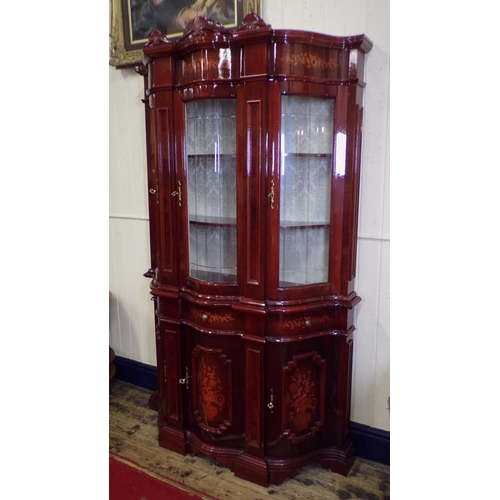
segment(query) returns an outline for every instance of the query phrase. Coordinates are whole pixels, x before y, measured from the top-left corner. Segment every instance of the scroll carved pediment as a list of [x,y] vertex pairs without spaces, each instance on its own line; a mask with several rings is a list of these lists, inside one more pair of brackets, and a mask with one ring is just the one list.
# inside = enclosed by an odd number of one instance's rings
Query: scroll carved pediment
[[172,42],[166,38],[166,37],[162,32],[158,30],[154,30],[150,35],[148,39],[148,42],[144,45],[147,46],[157,46],[161,44],[171,44]]
[[259,16],[253,12],[251,12],[245,16],[241,24],[236,31],[253,30],[263,28],[271,28],[271,25],[265,23],[265,21]]
[[220,34],[227,34],[231,32],[220,23],[206,18],[202,16],[197,16],[189,22],[185,29],[180,41],[184,40],[188,38],[198,37],[207,35],[215,37]]

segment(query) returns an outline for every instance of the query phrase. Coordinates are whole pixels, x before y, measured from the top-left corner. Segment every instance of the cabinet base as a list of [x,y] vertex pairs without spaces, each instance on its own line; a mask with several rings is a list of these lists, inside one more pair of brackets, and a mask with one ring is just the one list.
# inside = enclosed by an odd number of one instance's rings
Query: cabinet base
[[318,449],[299,456],[282,459],[267,458],[269,470],[269,480],[270,484],[281,484],[285,480],[292,476],[298,469],[312,463],[321,463],[329,467],[332,472],[347,476],[354,460],[354,445],[351,440],[347,440],[342,450],[335,447]]
[[[178,429],[174,427],[164,424],[159,419],[159,445],[170,450],[183,455],[187,455],[185,436],[184,431]],[[158,413],[161,415],[161,412]]]
[[274,484],[280,484],[297,472],[300,468],[312,463],[321,463],[329,467],[332,472],[346,476],[354,460],[354,444],[349,438],[342,449],[334,447],[318,449],[299,456],[280,459],[274,458],[261,458],[248,454],[242,449],[217,446],[206,443],[190,431],[182,431],[164,423],[159,427],[159,445],[182,455],[190,454],[195,455],[200,454],[212,457],[225,466],[232,470],[237,477],[265,487]]
[[268,487],[270,483],[269,478],[269,470],[267,460],[244,453],[242,453],[236,461],[233,470],[235,476],[259,485],[261,486]]
[[185,432],[186,436],[186,452],[192,455],[200,454],[213,457],[214,458],[223,465],[234,471],[234,464],[236,460],[244,451],[240,448],[223,447],[209,444],[200,439],[200,438],[191,432],[186,430]]
[[150,396],[149,403],[149,407],[150,409],[155,411],[159,411],[160,407],[160,401],[159,392],[157,391]]

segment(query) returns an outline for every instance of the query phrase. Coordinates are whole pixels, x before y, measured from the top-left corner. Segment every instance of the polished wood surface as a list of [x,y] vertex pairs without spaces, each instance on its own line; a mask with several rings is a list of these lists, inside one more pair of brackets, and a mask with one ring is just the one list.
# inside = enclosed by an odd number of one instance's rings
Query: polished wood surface
[[[334,471],[346,475],[354,459],[354,447],[349,437],[352,349],[354,338],[353,309],[360,300],[353,289],[358,213],[364,55],[372,48],[366,36],[338,37],[293,30],[274,30],[255,14],[249,14],[234,32],[208,19],[195,18],[178,41],[172,42],[155,31],[143,49],[145,66],[138,71],[144,75],[151,247],[151,292],[155,301],[158,376],[159,390],[149,405],[158,410],[159,444],[180,454],[208,454],[232,469],[237,476],[264,486],[280,483],[310,462],[321,462]],[[298,286],[285,286],[279,278],[280,224],[281,99],[283,95],[305,96],[334,100],[333,155],[314,153],[307,155],[331,163],[331,203],[329,211],[328,281]],[[196,99],[236,99],[236,219],[237,261],[236,282],[200,280],[190,271],[189,246],[190,216],[187,209],[188,159],[186,144],[186,104]],[[319,228],[326,224],[304,224],[302,217],[288,228]],[[228,220],[200,219],[206,225],[227,225]]]

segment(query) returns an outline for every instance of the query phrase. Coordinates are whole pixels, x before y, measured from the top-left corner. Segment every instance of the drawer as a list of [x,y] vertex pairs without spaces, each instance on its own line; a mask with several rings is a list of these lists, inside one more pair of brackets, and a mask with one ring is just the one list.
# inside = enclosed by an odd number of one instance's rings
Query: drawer
[[233,310],[231,306],[203,306],[191,303],[187,301],[183,303],[183,317],[189,322],[203,329],[209,329],[238,331],[243,330],[244,324],[244,319],[242,314]]
[[343,308],[337,307],[330,307],[312,311],[306,311],[299,313],[273,313],[269,315],[267,337],[297,337],[324,331],[339,330],[344,326],[341,317]]

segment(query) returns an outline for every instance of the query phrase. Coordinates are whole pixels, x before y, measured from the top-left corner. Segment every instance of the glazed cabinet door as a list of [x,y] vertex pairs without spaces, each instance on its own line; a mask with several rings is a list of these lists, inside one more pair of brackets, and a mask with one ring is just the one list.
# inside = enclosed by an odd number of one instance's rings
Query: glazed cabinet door
[[291,299],[318,296],[330,293],[331,270],[333,255],[331,242],[333,235],[331,230],[332,208],[332,194],[334,159],[334,119],[335,99],[322,97],[279,94],[275,98],[279,103],[275,112],[276,130],[270,129],[271,142],[276,144],[276,155],[271,170],[269,191],[270,198],[269,259],[273,264],[268,267],[268,296],[279,299]]
[[[237,231],[236,208],[236,98],[211,98],[190,101],[181,103],[184,118],[185,134],[180,138],[179,149],[182,156],[178,163],[185,168],[185,172],[179,172],[179,191],[182,198],[186,192],[184,217],[186,217],[185,231],[180,240],[183,255],[186,261],[183,267],[186,277],[208,283],[222,283],[232,285],[237,284]],[[186,189],[181,188],[185,181]]]
[[331,190],[332,184],[332,168],[334,100],[315,97],[283,95],[281,101],[281,133],[279,225],[279,287],[289,287],[329,282],[329,276]]

